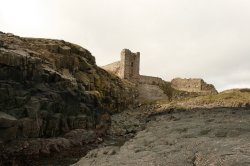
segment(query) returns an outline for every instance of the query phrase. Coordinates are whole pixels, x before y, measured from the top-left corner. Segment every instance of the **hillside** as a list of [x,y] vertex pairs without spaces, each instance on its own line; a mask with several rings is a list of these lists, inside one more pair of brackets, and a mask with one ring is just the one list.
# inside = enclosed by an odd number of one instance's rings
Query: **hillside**
[[[223,107],[234,108],[249,107],[250,105],[250,90],[248,89],[233,89],[235,90],[230,90],[224,91],[220,93],[211,95],[194,97],[195,98],[189,98],[173,101],[171,104],[170,102],[171,107],[180,108],[190,109],[195,108],[214,108]],[[161,102],[164,103],[164,101]],[[170,104],[168,103],[167,103],[168,105]]]
[[5,154],[1,153],[0,158],[5,158],[6,162],[13,153],[25,155],[47,154],[53,151],[60,151],[61,148],[65,148],[88,141],[94,141],[101,134],[106,132],[110,123],[110,114],[116,113],[134,105],[137,92],[134,85],[128,82],[123,81],[116,76],[109,73],[97,66],[94,58],[89,51],[77,45],[60,40],[29,38],[18,37],[12,34],[0,33],[0,142],[1,152],[5,151]]

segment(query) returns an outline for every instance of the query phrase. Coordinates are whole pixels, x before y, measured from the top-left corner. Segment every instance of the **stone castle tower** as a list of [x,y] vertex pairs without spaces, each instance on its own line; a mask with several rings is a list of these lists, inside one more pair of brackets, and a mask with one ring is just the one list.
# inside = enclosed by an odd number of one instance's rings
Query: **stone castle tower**
[[164,81],[161,78],[148,76],[142,75],[140,75],[140,52],[133,53],[128,49],[122,49],[120,57],[121,57],[120,61],[115,62],[101,67],[104,69],[120,77],[120,78],[128,80],[135,83],[148,84],[160,84]]
[[119,74],[122,79],[134,80],[135,81],[139,79],[140,73],[139,75],[140,65],[140,54],[139,52],[135,53],[133,53],[128,49],[123,49],[121,52],[120,70],[120,72]]
[[[121,57],[120,61],[115,62],[101,67],[104,69],[116,75],[122,79],[125,79],[137,84],[159,85],[164,85],[162,84],[168,83],[167,82],[158,77],[147,76],[145,75],[140,75],[140,53],[138,52],[134,53],[132,52],[128,49],[122,49],[120,57]],[[209,84],[207,84],[204,80],[200,79],[187,79],[175,78],[177,79],[173,79],[170,83],[172,88],[182,91],[191,92],[197,92],[200,94],[215,94],[218,92],[217,91],[213,85]]]

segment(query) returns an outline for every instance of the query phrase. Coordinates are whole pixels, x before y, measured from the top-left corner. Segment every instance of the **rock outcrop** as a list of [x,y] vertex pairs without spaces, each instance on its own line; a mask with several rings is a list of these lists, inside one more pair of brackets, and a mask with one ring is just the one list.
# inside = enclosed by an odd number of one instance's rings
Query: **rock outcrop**
[[128,166],[150,165],[155,166],[173,166],[180,165],[193,166],[216,165],[225,165],[229,166],[240,165],[249,165],[250,161],[249,155],[250,155],[249,147],[250,143],[249,138],[250,134],[249,129],[250,122],[249,119],[250,117],[249,110],[245,109],[239,109],[219,108],[221,109],[207,110],[177,111],[170,112],[164,115],[156,117],[154,121],[149,122],[146,126],[145,129],[137,133],[134,138],[131,139],[120,146],[105,146],[91,151],[73,166],[83,166],[87,165],[96,166],[115,166],[119,165]]
[[83,131],[93,130],[98,131],[104,131],[108,128],[110,121],[109,114],[116,113],[136,103],[137,92],[133,84],[123,81],[116,76],[109,73],[97,66],[94,58],[89,51],[77,45],[60,40],[29,38],[23,38],[10,34],[0,33],[0,143],[23,139],[36,138],[46,138],[63,136],[74,130]]

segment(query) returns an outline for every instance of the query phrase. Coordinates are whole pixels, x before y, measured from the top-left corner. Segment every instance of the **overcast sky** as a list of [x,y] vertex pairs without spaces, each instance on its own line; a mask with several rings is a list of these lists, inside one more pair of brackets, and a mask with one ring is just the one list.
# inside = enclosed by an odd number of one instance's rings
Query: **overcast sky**
[[192,78],[203,78],[206,82],[214,84],[218,90],[239,87],[250,87],[250,0],[0,0],[0,31],[13,33],[20,36],[52,38],[62,39],[68,41],[78,44],[87,49],[95,56],[98,65],[104,65],[120,59],[120,52],[123,48],[127,48],[134,52],[141,52],[141,74],[161,77],[166,80],[170,80],[175,77]]

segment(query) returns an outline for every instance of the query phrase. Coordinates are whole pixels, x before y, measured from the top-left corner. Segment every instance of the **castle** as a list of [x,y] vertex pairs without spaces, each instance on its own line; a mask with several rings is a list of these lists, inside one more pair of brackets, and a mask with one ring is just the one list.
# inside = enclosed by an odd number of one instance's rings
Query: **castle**
[[[137,84],[159,85],[166,83],[167,82],[158,77],[154,77],[150,76],[140,75],[140,52],[133,53],[128,49],[123,49],[121,52],[121,60],[107,65],[102,67],[104,69],[116,75],[122,79],[125,79]],[[198,92],[204,94],[204,95],[209,94],[215,94],[218,92],[212,84],[208,84],[202,79],[190,79],[174,78],[170,83],[172,88],[176,89],[177,90],[189,92]]]
[[118,76],[122,79],[125,79],[135,83],[144,84],[159,84],[163,83],[163,80],[162,79],[158,77],[154,77],[150,76],[140,75],[140,52],[133,53],[128,49],[123,49],[121,52],[121,60],[107,65],[102,67],[104,69]]

